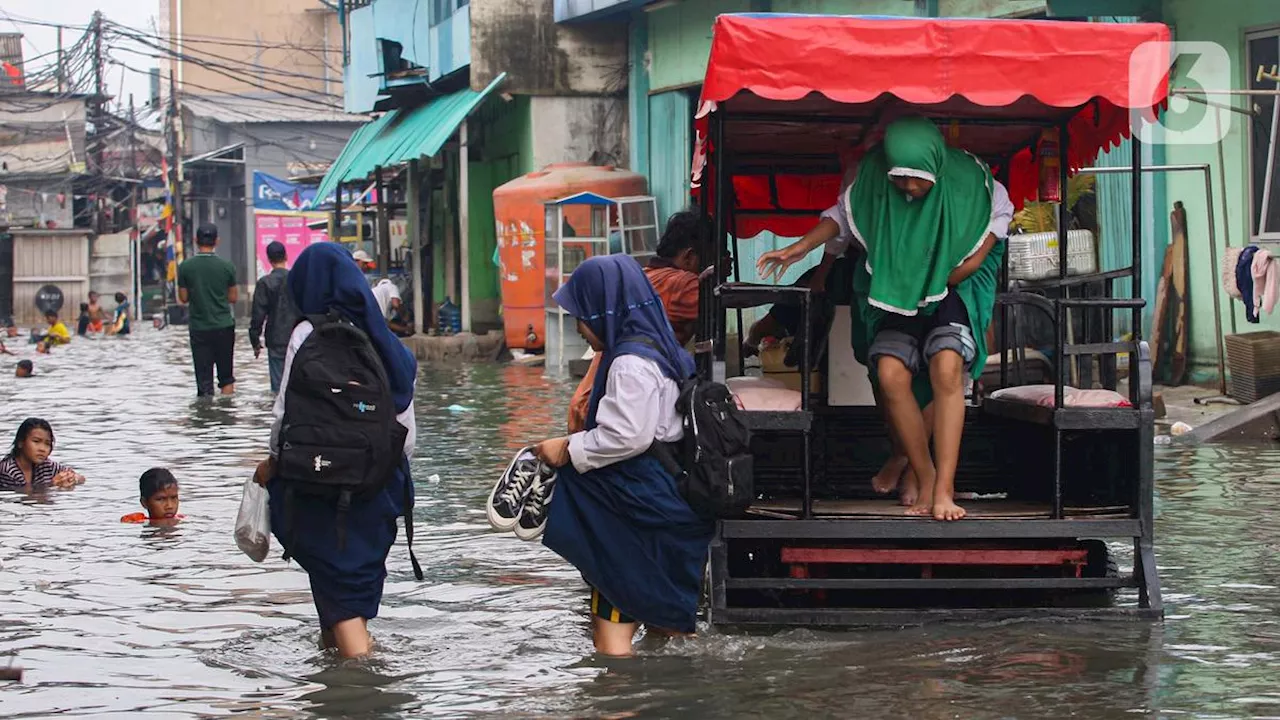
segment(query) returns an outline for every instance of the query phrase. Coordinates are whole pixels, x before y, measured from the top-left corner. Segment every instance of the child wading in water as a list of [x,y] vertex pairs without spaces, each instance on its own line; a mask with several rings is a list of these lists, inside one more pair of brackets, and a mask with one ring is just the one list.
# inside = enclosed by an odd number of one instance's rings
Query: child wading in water
[[131,513],[121,518],[122,523],[148,523],[153,526],[173,526],[184,517],[178,514],[179,506],[179,484],[173,474],[166,468],[151,468],[142,474],[139,480],[139,489],[140,503],[146,512]]
[[28,418],[19,426],[11,451],[0,460],[0,488],[23,491],[42,490],[50,487],[69,488],[84,482],[84,478],[73,470],[49,459],[54,446],[54,433],[49,423],[42,418]]
[[[334,313],[366,334],[381,364],[394,409],[394,419],[407,435],[402,448],[396,447],[396,467],[384,486],[372,495],[350,498],[350,506],[340,512],[335,500],[288,489],[302,478],[279,476],[282,434],[287,432],[291,376],[307,380],[307,372],[292,368],[300,350],[315,330],[309,318],[297,323],[288,342],[281,388],[274,405],[269,458],[258,465],[254,480],[268,488],[271,530],[281,544],[308,574],[325,648],[335,647],[344,658],[367,655],[373,647],[366,622],[377,616],[387,573],[385,560],[397,534],[397,517],[405,516],[406,534],[410,534],[413,491],[408,462],[415,444],[413,393],[418,367],[412,354],[391,332],[367,283],[349,254],[337,243],[314,243],[299,255],[285,285],[299,313],[308,318]],[[324,467],[326,451],[345,454],[330,457],[351,458],[351,450],[329,447],[316,455],[317,473]],[[355,426],[335,428],[355,434]]]
[[629,655],[640,623],[662,633],[693,633],[707,554],[715,524],[697,515],[683,498],[672,475],[648,450],[656,442],[672,443],[683,438],[682,420],[675,407],[681,383],[695,374],[693,360],[676,339],[661,302],[638,263],[630,256],[618,255],[587,259],[555,294],[555,301],[578,321],[579,332],[603,359],[590,397],[584,431],[541,442],[535,450],[544,463],[559,469],[553,485],[533,494],[522,508],[506,508],[506,514],[519,513],[521,525],[545,523],[544,544],[574,565],[592,588],[591,608],[595,648],[605,655]]

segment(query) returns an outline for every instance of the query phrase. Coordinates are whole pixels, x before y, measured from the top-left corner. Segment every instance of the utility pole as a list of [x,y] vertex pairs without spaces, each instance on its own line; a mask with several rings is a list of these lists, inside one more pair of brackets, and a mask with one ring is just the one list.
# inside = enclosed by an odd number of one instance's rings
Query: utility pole
[[63,26],[56,26],[57,38],[57,47],[56,74],[57,92],[61,95],[64,90],[63,53]]
[[177,96],[178,92],[173,70],[170,68],[170,84],[169,125],[170,131],[168,140],[171,177],[166,180],[171,182],[172,222],[173,230],[171,237],[174,247],[175,260],[180,263],[184,257],[184,246],[183,225],[184,221],[183,180],[181,157],[182,146],[181,133],[181,115]]
[[140,318],[141,293],[142,243],[137,210],[140,175],[138,168],[135,141],[136,116],[133,93],[129,93],[128,150],[130,158],[130,179],[134,181],[130,183],[130,199],[128,219],[133,250],[131,273],[133,281],[130,293],[132,297],[132,319],[136,321]]
[[93,116],[92,122],[94,127],[92,156],[94,165],[92,172],[94,179],[93,191],[91,195],[94,199],[93,226],[94,231],[100,233],[104,231],[102,213],[102,195],[106,188],[104,161],[105,141],[105,93],[103,83],[104,66],[102,51],[102,15],[100,11],[95,11],[91,23],[93,38],[93,69],[94,83]]

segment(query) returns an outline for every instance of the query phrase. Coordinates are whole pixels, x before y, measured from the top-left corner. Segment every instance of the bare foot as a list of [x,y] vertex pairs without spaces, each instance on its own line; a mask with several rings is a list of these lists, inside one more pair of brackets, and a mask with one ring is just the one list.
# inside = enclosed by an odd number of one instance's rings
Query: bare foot
[[935,497],[932,508],[932,514],[935,520],[942,521],[955,521],[966,517],[966,510],[955,503],[952,497],[948,496],[943,498]]
[[929,516],[933,514],[933,507],[931,503],[918,501],[906,509],[905,514],[909,516]]
[[873,489],[880,494],[887,494],[898,488],[903,472],[907,469],[908,461],[906,455],[895,455],[888,459],[877,474],[872,479]]
[[230,384],[221,388],[221,394],[225,396],[235,394],[235,384]]
[[919,490],[919,483],[915,474],[909,467],[901,485],[899,504],[903,506],[915,506],[920,495]]

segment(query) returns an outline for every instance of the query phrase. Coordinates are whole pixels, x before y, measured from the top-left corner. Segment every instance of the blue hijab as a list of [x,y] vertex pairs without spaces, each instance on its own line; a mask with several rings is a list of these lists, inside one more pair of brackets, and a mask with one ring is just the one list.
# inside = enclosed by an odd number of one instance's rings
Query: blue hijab
[[638,262],[627,254],[591,257],[575,270],[568,281],[554,295],[554,300],[573,317],[586,323],[604,345],[604,356],[593,386],[586,422],[587,430],[595,427],[595,417],[599,401],[604,394],[609,367],[619,355],[636,355],[655,361],[665,376],[680,384],[695,374],[694,361],[678,342],[660,299]]
[[348,252],[337,243],[323,242],[311,245],[299,255],[289,273],[287,287],[300,313],[304,315],[322,315],[334,310],[367,334],[384,365],[397,411],[403,412],[412,401],[417,368],[416,359],[391,331],[382,315],[368,283]]

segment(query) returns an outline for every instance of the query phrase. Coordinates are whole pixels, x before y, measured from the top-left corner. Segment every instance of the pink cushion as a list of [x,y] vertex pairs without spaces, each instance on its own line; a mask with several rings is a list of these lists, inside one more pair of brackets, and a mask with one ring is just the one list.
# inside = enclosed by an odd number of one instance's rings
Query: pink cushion
[[[1101,389],[1082,389],[1066,386],[1064,390],[1064,407],[1121,408],[1133,407],[1128,399],[1114,391]],[[1048,407],[1055,407],[1054,385],[1045,384],[1005,388],[992,393],[991,398],[1019,402]]]
[[799,391],[788,389],[781,381],[760,377],[738,377],[726,379],[726,385],[733,394],[739,408],[745,411],[774,411],[793,412],[801,409],[801,395]]

